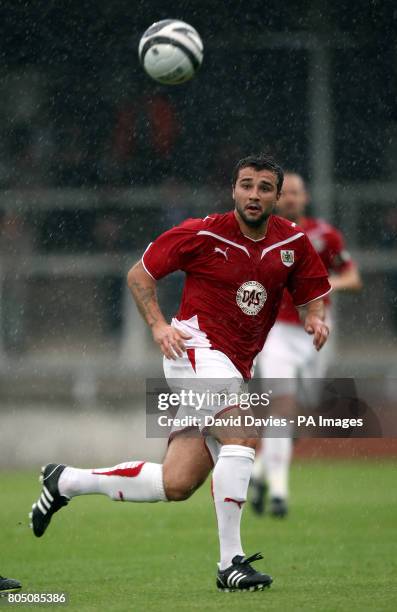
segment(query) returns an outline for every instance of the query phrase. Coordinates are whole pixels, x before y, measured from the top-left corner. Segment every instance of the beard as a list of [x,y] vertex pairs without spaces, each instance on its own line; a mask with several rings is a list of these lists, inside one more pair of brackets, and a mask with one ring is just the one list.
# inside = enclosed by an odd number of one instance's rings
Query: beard
[[258,218],[254,219],[249,218],[241,207],[236,203],[236,210],[238,214],[247,226],[254,228],[260,227],[269,217],[272,214],[273,210],[269,211],[264,211]]

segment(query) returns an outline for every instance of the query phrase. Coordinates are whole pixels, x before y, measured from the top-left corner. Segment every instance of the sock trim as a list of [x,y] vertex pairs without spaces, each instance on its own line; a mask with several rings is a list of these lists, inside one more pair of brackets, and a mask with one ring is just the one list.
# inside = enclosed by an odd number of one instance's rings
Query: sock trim
[[160,501],[169,501],[166,495],[164,487],[163,474],[163,465],[161,464],[160,463],[159,468],[160,468],[158,477],[155,482],[155,489],[160,499]]
[[223,445],[220,452],[218,459],[222,457],[242,457],[250,459],[253,463],[255,456],[255,450],[250,447],[239,445]]

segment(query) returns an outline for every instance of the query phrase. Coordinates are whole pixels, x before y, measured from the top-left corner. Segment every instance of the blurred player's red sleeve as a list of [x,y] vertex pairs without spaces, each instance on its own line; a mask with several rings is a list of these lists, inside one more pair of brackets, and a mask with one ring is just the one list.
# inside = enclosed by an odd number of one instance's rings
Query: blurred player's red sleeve
[[329,250],[331,269],[335,272],[340,273],[356,265],[353,260],[348,250],[346,249],[344,237],[339,231],[333,228],[333,231],[328,238]]
[[292,297],[295,306],[302,306],[313,300],[324,296],[331,291],[331,287],[328,281],[328,274],[324,265],[306,235],[303,237],[304,245],[297,266],[291,273],[288,283],[288,289]]

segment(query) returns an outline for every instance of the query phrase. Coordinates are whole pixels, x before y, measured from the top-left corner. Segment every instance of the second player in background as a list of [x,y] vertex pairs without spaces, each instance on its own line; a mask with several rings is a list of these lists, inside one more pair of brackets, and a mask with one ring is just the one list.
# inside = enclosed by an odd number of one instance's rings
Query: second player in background
[[[333,355],[334,333],[331,340],[319,353],[315,348],[310,337],[305,331],[297,310],[287,289],[285,289],[276,322],[270,331],[264,347],[257,359],[256,376],[266,379],[288,379],[283,386],[283,398],[280,397],[287,413],[295,413],[300,384],[306,380],[323,378],[326,374]],[[340,231],[322,219],[305,216],[305,209],[309,202],[309,194],[303,179],[298,173],[286,172],[281,195],[276,208],[279,215],[296,224],[304,230],[321,258],[330,275],[330,281],[333,291],[346,290],[359,290],[362,284],[359,272],[349,253],[346,249],[344,239]],[[254,511],[261,515],[265,509],[265,498],[267,494],[270,504],[269,511],[272,516],[282,517],[287,514],[289,491],[288,483],[293,443],[293,425],[287,437],[273,437],[273,432],[269,429],[258,450],[251,484],[252,492],[251,500]],[[331,330],[333,326],[330,296],[325,296],[324,301],[327,307],[327,323]],[[306,400],[310,402],[310,381],[306,386]],[[291,265],[287,257],[294,257],[288,250],[285,259],[285,265]]]

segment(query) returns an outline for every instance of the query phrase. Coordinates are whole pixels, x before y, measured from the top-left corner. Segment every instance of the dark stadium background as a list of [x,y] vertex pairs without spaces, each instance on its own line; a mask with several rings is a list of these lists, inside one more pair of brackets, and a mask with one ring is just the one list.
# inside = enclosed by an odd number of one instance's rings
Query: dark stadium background
[[[361,294],[337,296],[337,357],[332,368],[332,375],[391,378],[396,375],[397,287],[397,203],[396,9],[393,2],[275,2],[149,2],[122,1],[2,2],[0,6],[0,313],[0,389],[4,442],[0,449],[0,465],[27,465],[38,460],[38,450],[29,443],[29,433],[49,409],[55,433],[63,429],[63,416],[73,409],[77,421],[66,425],[74,432],[87,419],[100,438],[110,421],[115,428],[119,422],[127,445],[127,428],[121,426],[141,397],[144,378],[161,372],[161,360],[126,291],[125,272],[157,234],[186,217],[230,208],[230,176],[234,161],[248,153],[263,150],[273,153],[285,167],[303,173],[313,194],[311,210],[340,226],[365,278]],[[169,17],[183,18],[197,28],[205,44],[204,64],[195,79],[183,86],[167,87],[154,83],[143,72],[136,57],[140,35],[154,21]],[[160,299],[168,317],[175,311],[182,278],[178,275],[163,282]],[[110,434],[99,454],[108,460],[120,453]],[[98,457],[94,442],[79,451],[82,458]],[[56,439],[67,459],[71,451],[65,441]],[[17,442],[11,432],[23,423]],[[14,445],[26,449],[22,457]]]

